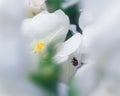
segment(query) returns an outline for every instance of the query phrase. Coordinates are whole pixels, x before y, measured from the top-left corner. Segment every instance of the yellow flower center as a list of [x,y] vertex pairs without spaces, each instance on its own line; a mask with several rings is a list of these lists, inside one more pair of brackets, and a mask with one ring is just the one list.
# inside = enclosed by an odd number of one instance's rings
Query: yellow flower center
[[33,49],[36,53],[37,50],[37,52],[41,52],[43,49],[45,45],[45,43],[43,42],[38,42]]
[[44,42],[40,42],[36,45],[36,49],[39,51],[42,51],[44,47],[45,43]]

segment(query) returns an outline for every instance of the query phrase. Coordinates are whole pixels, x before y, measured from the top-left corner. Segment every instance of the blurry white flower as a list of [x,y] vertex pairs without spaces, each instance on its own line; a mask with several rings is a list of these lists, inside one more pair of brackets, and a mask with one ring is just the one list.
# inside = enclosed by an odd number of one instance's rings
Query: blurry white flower
[[[22,35],[20,33],[20,26],[22,19],[23,21],[24,13],[23,8],[23,4],[22,0],[21,1],[15,0],[8,1],[4,0],[3,1],[1,4],[0,9],[1,7],[0,12],[0,54],[1,52],[0,57],[0,70],[2,74],[0,74],[1,75],[3,74],[4,77],[4,74],[17,74],[17,73],[23,66],[25,61],[24,57],[26,57],[26,54],[23,55],[25,56],[22,56],[24,52],[22,51],[25,51],[25,47],[20,47],[24,45],[22,38]],[[8,8],[7,10],[5,6],[6,2],[10,3],[9,4]],[[16,17],[17,15],[17,19]],[[16,70],[17,72],[15,72]],[[17,5],[19,6],[16,6]],[[15,7],[17,8],[14,8]]]
[[46,8],[45,0],[25,0],[25,8],[27,15],[26,13],[27,17],[32,17],[37,14],[47,9]]
[[[119,7],[120,9],[120,4],[119,4],[120,2],[118,0],[114,1],[115,0],[110,0],[108,5],[111,5],[109,6],[105,6],[105,9],[103,10],[101,9],[103,13],[99,15],[98,19],[94,19],[93,23],[89,24],[85,27],[83,29],[83,33],[84,45],[85,43],[88,50],[90,56],[89,57],[94,60],[95,60],[94,63],[103,58],[107,56],[111,56],[109,55],[112,54],[113,50],[114,52],[116,51],[112,49],[117,49],[117,51],[119,47],[118,42],[120,41],[119,36],[120,38],[119,30],[120,30],[119,26],[120,22],[119,15],[120,17],[120,12]],[[98,7],[94,6],[98,3],[96,2],[97,3],[93,6],[92,5],[90,6],[94,7],[91,11],[92,12]],[[86,10],[88,9],[89,12],[89,9],[86,7],[85,6]],[[80,23],[82,23],[81,21]],[[94,14],[93,15],[94,17]]]
[[[29,68],[32,67],[25,61],[29,60],[27,58],[27,54],[26,50],[20,30],[21,21],[22,21],[24,17],[23,0],[0,0],[0,96],[40,96],[42,93],[41,89],[38,88],[32,84],[26,76],[28,75],[27,73]],[[8,5],[6,8],[6,4]]]
[[93,91],[89,96],[120,96],[118,95],[117,94],[117,90],[116,89],[118,85],[116,85],[116,81],[108,80],[102,80],[98,86],[96,86],[96,87]]
[[[120,22],[120,1],[118,0],[105,0],[107,1],[102,0],[98,2],[98,0],[89,0],[91,1],[84,0],[83,2],[82,0],[83,6],[83,14],[80,15],[84,17],[85,18],[80,18],[80,26],[82,26],[83,32],[83,40],[85,45],[86,43],[87,53],[88,54],[86,60],[88,64],[95,64],[96,67],[95,68],[97,76],[102,75],[100,78],[98,77],[94,77],[97,79],[101,79],[99,80],[106,78],[110,80],[115,80],[118,86],[115,88],[117,92],[115,93],[118,95],[112,95],[114,96],[119,96],[120,82],[119,83],[120,73],[119,69],[120,63],[119,65],[120,59],[118,59],[120,56],[120,44],[119,46],[120,40],[120,26],[119,28]],[[103,92],[104,89],[101,91],[102,88],[101,88],[97,90],[97,92]],[[84,12],[88,12],[87,15],[88,16],[84,15]],[[89,16],[93,18],[90,21]],[[112,96],[111,95],[107,95],[110,96]],[[95,96],[97,96],[96,94]],[[89,80],[88,81],[89,83]]]
[[[84,27],[82,26],[83,24],[86,25],[91,22],[96,22],[99,18],[100,17],[104,14],[105,14],[107,9],[109,10],[108,7],[111,7],[112,8],[111,4],[112,6],[112,2],[114,5],[114,1],[115,0],[103,0],[97,1],[99,0],[88,0],[90,1],[86,0],[80,0],[80,4],[82,8],[81,11],[80,22],[80,26]],[[119,0],[116,0],[115,2],[118,1],[119,3]],[[109,13],[108,11],[107,13]]]

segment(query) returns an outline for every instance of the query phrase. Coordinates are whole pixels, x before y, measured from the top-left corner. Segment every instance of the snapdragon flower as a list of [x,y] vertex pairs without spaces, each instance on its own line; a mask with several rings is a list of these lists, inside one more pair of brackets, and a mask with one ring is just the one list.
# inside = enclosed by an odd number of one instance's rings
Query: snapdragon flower
[[74,34],[71,38],[66,41],[62,43],[58,49],[58,53],[57,51],[55,58],[56,62],[60,63],[62,67],[61,77],[61,81],[64,82],[68,82],[76,72],[82,65],[81,60],[81,52],[82,54],[81,49],[81,47],[82,43],[81,45],[82,39],[80,38],[82,38],[80,34],[81,33],[78,33]]
[[59,43],[64,41],[67,33],[68,32],[69,24],[69,20],[67,16],[60,10],[57,11],[53,13],[50,13],[46,11],[42,12],[39,14],[30,19],[25,19],[23,22],[23,26],[22,28],[24,36],[27,38],[30,43],[31,47],[30,47],[33,52],[38,53],[42,51],[44,48],[46,44],[52,41],[60,42]]
[[55,42],[56,44],[57,52],[55,57],[54,57],[56,62],[61,64],[63,66],[62,69],[63,69],[62,71],[61,80],[65,82],[68,82],[69,80],[80,66],[81,66],[80,58],[81,58],[80,54],[81,54],[80,50],[81,44],[81,40],[82,38],[80,33],[77,33],[75,29],[72,31],[75,31],[76,35],[75,33],[71,38],[64,42],[65,39],[68,32],[68,30],[70,27],[69,20],[67,16],[60,10],[59,10],[52,13],[50,13],[46,11],[42,12],[31,19],[28,19],[24,20],[23,25],[23,33],[25,36],[29,41],[31,45],[30,47],[32,52],[34,53],[41,54],[42,50],[43,52],[45,48],[50,42]]
[[[119,34],[120,29],[119,24],[120,26],[120,18],[119,20],[120,12],[120,1],[118,0],[105,0],[107,1],[101,0],[102,1],[94,0],[86,1],[88,0],[82,0],[83,6],[83,7],[80,19],[80,26],[82,27],[83,33],[83,40],[86,47],[87,53],[86,63],[87,61],[88,65],[86,65],[86,71],[79,70],[75,77],[77,89],[80,89],[77,91],[85,95],[82,96],[119,96],[120,83],[119,80],[120,76],[119,71],[119,65],[120,59],[118,59],[120,55],[120,48],[119,44],[120,40],[120,32]],[[81,81],[83,82],[81,85]],[[85,83],[86,81],[87,83],[87,84]],[[88,75],[85,74],[90,74]],[[110,89],[111,91],[108,90]]]

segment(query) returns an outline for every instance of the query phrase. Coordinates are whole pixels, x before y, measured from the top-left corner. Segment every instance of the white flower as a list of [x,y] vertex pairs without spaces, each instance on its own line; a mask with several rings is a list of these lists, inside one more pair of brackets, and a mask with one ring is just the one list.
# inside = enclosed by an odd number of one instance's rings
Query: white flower
[[30,19],[25,19],[23,23],[23,33],[26,38],[27,36],[27,39],[29,39],[31,46],[31,50],[32,48],[34,52],[41,52],[43,48],[44,50],[45,44],[46,46],[49,42],[54,41],[59,42],[59,43],[64,41],[69,28],[69,20],[67,16],[60,10],[56,11],[54,13],[50,13],[46,11],[42,12],[34,17]]
[[76,31],[73,27],[72,29],[76,34],[66,41],[64,42],[65,39],[68,32],[68,30],[70,26],[68,17],[60,10],[57,11],[53,13],[49,13],[46,11],[42,12],[31,19],[26,19],[23,23],[23,30],[24,34],[29,40],[32,45],[31,50],[33,47],[33,51],[40,54],[44,49],[50,42],[55,42],[55,43],[57,47],[57,52],[55,57],[55,61],[59,62],[57,63],[63,63],[61,64],[63,68],[62,73],[63,75],[61,76],[62,80],[62,81],[66,82],[73,76],[77,69],[81,66],[81,61],[80,63],[81,55],[80,57],[81,52],[80,51],[81,43],[81,39],[82,39],[80,34],[76,32]]
[[[26,49],[22,39],[22,36],[20,31],[20,27],[21,21],[22,21],[24,16],[23,7],[23,1],[21,0],[9,0],[11,1],[5,0],[1,0],[0,4],[0,96],[40,96],[41,94],[41,90],[35,86],[34,86],[32,82],[31,83],[27,77],[25,77],[29,74],[27,74],[28,70],[31,66],[29,64],[27,65],[27,53],[25,49]],[[5,6],[8,2],[8,6],[7,7]]]
[[88,96],[120,96],[116,93],[117,91],[116,92],[117,88],[116,90],[117,86],[116,81],[112,80],[107,79],[109,80],[104,80],[103,82],[103,79],[101,83],[100,81],[100,83],[96,88],[94,91],[95,92],[93,92]]
[[[96,60],[93,62],[97,62],[98,58],[100,61],[100,58],[105,57],[106,57],[108,53],[110,57],[110,55],[114,50],[112,49],[116,49],[119,50],[116,48],[120,47],[116,44],[120,41],[119,36],[120,36],[119,31],[120,30],[119,27],[120,20],[119,17],[120,13],[119,8],[120,8],[119,4],[120,2],[117,0],[116,1],[110,0],[108,3],[109,6],[102,6],[106,9],[102,10],[101,8],[102,12],[102,14],[97,17],[93,20],[93,23],[89,24],[85,27],[83,29],[83,35],[84,43],[85,43],[88,50],[90,56],[89,57],[94,60]],[[97,6],[93,6],[91,5],[93,4],[88,5],[93,7],[93,11],[91,8],[91,13],[92,12],[96,13],[94,11],[95,7],[97,8]],[[85,7],[87,11],[90,11],[87,7]],[[92,3],[96,3],[95,5],[97,5],[97,3],[98,2],[94,2]],[[95,16],[94,14],[91,15]],[[81,25],[81,22],[80,23]]]
[[[80,18],[80,26],[82,26],[83,32],[83,40],[86,45],[87,51],[87,55],[88,53],[86,60],[88,64],[95,64],[96,67],[93,69],[97,71],[96,72],[97,77],[94,77],[94,79],[99,79],[100,82],[102,78],[103,82],[106,79],[112,81],[110,80],[116,81],[116,83],[118,86],[115,86],[115,90],[116,90],[115,94],[112,96],[119,96],[119,83],[120,84],[119,80],[120,76],[118,73],[120,72],[119,69],[120,64],[119,66],[120,59],[118,59],[120,56],[120,48],[119,44],[120,40],[120,26],[119,28],[120,22],[120,17],[119,19],[120,13],[120,1],[118,0],[105,0],[107,1],[101,0],[102,1],[94,0],[89,0],[91,1],[84,0],[83,3],[83,14],[88,11],[87,16],[82,16],[85,18]],[[97,90],[97,92],[101,92],[101,88]],[[92,17],[92,19],[88,19],[90,15]],[[99,96],[99,93],[96,95],[94,96]],[[82,88],[86,85],[84,85],[80,88]],[[105,91],[105,89],[103,89],[102,92]],[[92,87],[94,84],[93,82]],[[80,79],[79,75],[78,76]],[[92,79],[91,77],[90,80]],[[89,78],[88,81],[89,83]],[[93,87],[92,89],[94,89]]]
[[25,0],[25,8],[27,15],[26,13],[27,17],[32,17],[37,14],[47,9],[46,8],[45,0]]
[[82,38],[80,33],[77,33],[75,34],[69,39],[63,43],[62,43],[58,49],[58,51],[55,57],[56,62],[61,63],[62,68],[61,77],[61,81],[64,82],[68,82],[70,80],[77,70],[79,68],[82,66],[81,59],[81,55],[82,51],[81,53]]

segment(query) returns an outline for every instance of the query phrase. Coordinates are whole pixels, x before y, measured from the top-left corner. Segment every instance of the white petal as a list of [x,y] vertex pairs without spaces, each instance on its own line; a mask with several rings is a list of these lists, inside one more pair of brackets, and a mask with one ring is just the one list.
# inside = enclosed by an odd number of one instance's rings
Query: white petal
[[102,15],[99,19],[100,20],[98,20],[91,25],[88,26],[84,28],[83,33],[84,31],[84,36],[83,38],[91,55],[90,58],[93,57],[95,60],[96,56],[98,58],[100,57],[101,59],[101,56],[105,55],[105,53],[112,49],[116,46],[116,47],[119,45],[117,45],[120,40],[119,35],[120,37],[120,32],[119,34],[120,28],[119,29],[120,22],[120,18],[119,20],[120,12],[120,3],[114,2],[109,9],[104,12],[106,13]]
[[58,83],[57,87],[58,85],[58,90],[59,96],[68,96],[68,92],[69,88],[66,84],[62,83]]
[[[87,25],[93,22],[96,22],[102,15],[106,13],[106,11],[110,8],[108,7],[112,7],[112,5],[116,5],[118,3],[119,5],[119,0],[114,1],[116,0],[105,0],[107,1],[103,0],[99,0],[101,1],[95,0],[88,0],[90,1],[86,0],[81,0],[82,7],[80,19],[79,22],[80,20],[80,24],[79,24],[82,29]],[[107,12],[108,14],[110,13],[108,12]],[[109,14],[108,18],[110,16]]]
[[24,0],[25,5],[24,3],[25,7],[25,9],[27,17],[32,17],[37,14],[47,9],[46,8],[45,0]]
[[55,56],[54,58],[56,63],[57,62],[58,64],[62,64],[61,63],[66,61],[67,59],[68,61],[68,56],[60,55],[62,56],[58,55],[60,56]]
[[[82,6],[83,8],[82,9],[83,9],[83,11],[87,11],[88,12],[90,12],[95,17],[95,20],[99,16],[102,15],[102,13],[104,13],[104,12],[109,5],[112,4],[112,2],[114,2],[115,0],[100,0],[99,2],[98,0],[81,0]],[[116,1],[118,1],[116,0]]]
[[59,51],[57,55],[58,57],[59,55],[62,56],[60,55],[66,56],[72,54],[74,52],[80,47],[81,41],[82,38],[80,33],[77,33],[74,35],[68,40],[62,44]]
[[72,34],[78,33],[76,29],[76,25],[72,24],[70,26],[70,30],[74,33]]
[[[60,81],[61,79],[61,81],[66,83],[67,82],[68,82],[75,73],[78,68],[79,68],[81,64],[80,62],[81,58],[80,53],[81,55],[80,51],[81,41],[81,37],[80,33],[77,33],[67,41],[66,42],[62,44],[60,49],[55,57],[55,59],[59,64],[60,62],[62,69]],[[76,66],[74,66],[72,62],[73,58],[74,56],[78,61],[78,65]]]
[[81,96],[88,96],[89,93],[95,88],[97,80],[96,76],[96,72],[95,65],[91,64],[87,65],[85,65],[80,69],[78,69],[78,70],[74,77],[74,82],[75,80],[74,84],[77,91]]
[[92,14],[86,11],[83,11],[80,16],[79,21],[79,25],[81,29],[85,29],[83,28],[85,27],[93,22],[93,18]]
[[60,10],[59,10],[53,13],[49,13],[46,11],[43,12],[37,15],[31,19],[27,20],[26,19],[23,23],[23,28],[22,26],[23,31],[27,37],[28,36],[30,38],[45,38],[47,36],[52,36],[50,37],[55,36],[53,35],[58,33],[56,32],[60,32],[64,34],[62,35],[64,38],[65,40],[65,35],[67,34],[69,26],[69,20],[67,16]]

